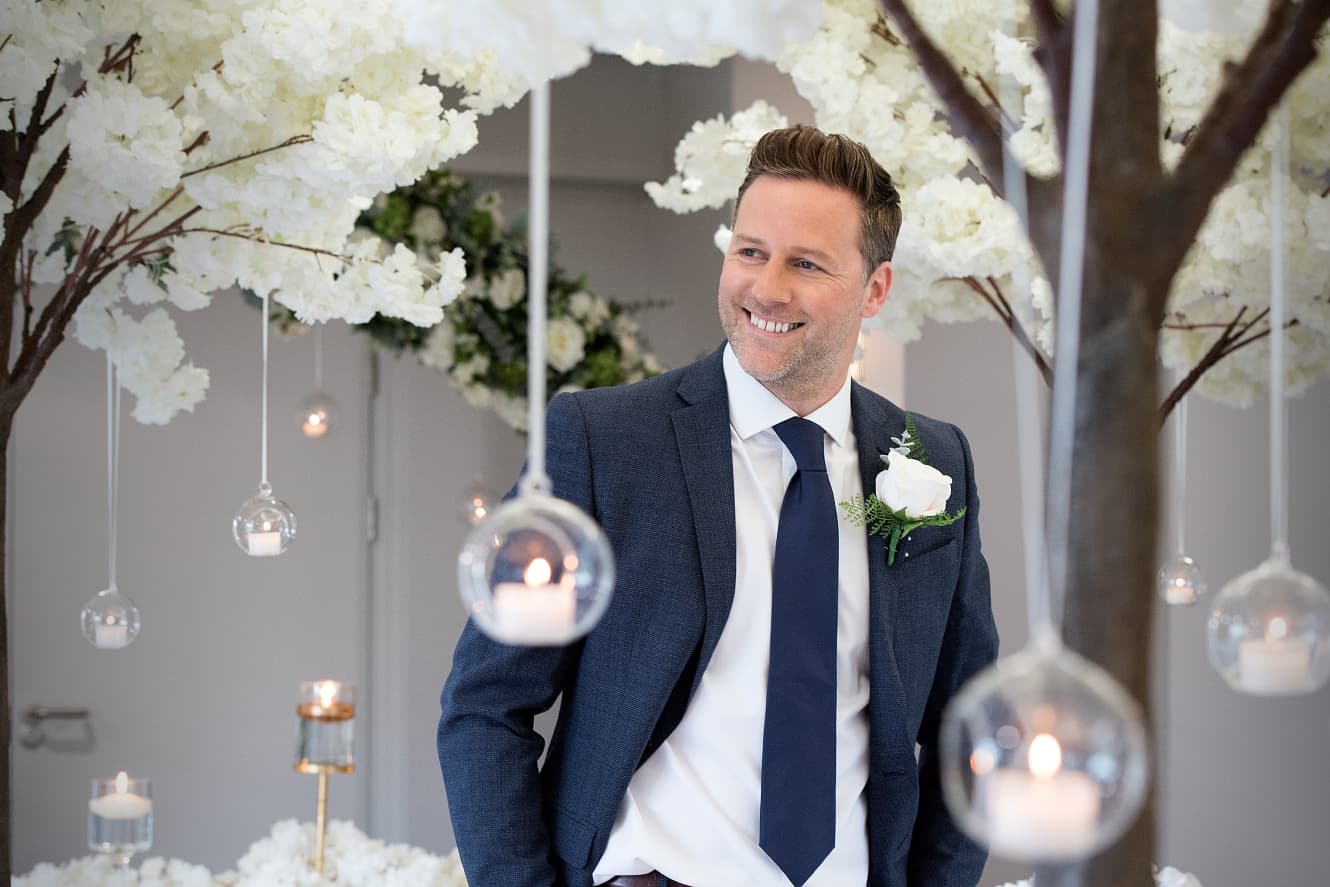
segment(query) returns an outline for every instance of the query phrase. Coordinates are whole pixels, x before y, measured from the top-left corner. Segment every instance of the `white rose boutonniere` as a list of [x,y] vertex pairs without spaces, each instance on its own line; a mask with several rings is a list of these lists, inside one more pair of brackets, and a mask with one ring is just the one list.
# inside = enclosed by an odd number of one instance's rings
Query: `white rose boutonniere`
[[952,479],[926,463],[926,456],[922,442],[918,437],[913,418],[907,414],[905,431],[901,436],[891,438],[898,446],[882,457],[887,467],[877,475],[876,494],[867,498],[855,497],[840,504],[850,522],[857,526],[868,525],[871,533],[886,538],[888,546],[888,565],[893,565],[900,538],[921,527],[949,525],[964,516],[966,508],[950,515],[944,510],[951,493]]

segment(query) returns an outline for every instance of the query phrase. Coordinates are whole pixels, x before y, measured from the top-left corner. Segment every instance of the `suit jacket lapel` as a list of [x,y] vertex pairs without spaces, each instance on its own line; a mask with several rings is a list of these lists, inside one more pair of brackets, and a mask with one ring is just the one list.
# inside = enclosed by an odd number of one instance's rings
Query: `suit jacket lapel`
[[[898,719],[906,710],[905,694],[894,651],[893,630],[900,593],[891,570],[887,565],[885,540],[870,534],[868,538],[868,558],[870,590],[870,678],[873,691],[870,700],[870,723],[877,727],[894,712]],[[852,417],[865,499],[876,492],[876,476],[885,467],[880,456],[893,446],[891,434],[899,435],[905,429],[905,413],[889,401],[874,396],[854,382],[851,391]],[[875,729],[874,744],[879,741]]]
[[695,690],[715,648],[731,608],[736,580],[736,538],[733,469],[730,454],[730,430],[728,400],[722,361],[723,346],[698,364],[680,383],[677,393],[688,405],[675,411],[672,418],[691,508],[703,573],[705,605],[705,626],[691,693]]

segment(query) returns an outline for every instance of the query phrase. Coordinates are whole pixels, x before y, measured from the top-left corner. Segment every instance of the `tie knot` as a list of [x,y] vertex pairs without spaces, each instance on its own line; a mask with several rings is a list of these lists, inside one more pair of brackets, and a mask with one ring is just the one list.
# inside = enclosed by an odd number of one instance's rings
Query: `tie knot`
[[826,471],[823,444],[824,430],[817,424],[801,417],[793,417],[774,426],[775,431],[792,454],[800,471]]

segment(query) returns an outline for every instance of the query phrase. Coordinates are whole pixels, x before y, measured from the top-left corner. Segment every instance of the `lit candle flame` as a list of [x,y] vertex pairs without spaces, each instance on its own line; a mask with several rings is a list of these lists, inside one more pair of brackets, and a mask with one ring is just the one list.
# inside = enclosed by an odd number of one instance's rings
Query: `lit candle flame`
[[265,533],[271,531],[271,522],[266,520],[262,524],[262,529]]
[[126,771],[120,771],[117,776],[115,781],[116,791],[119,794],[126,794],[128,789],[128,776]]
[[1268,640],[1279,640],[1285,638],[1288,633],[1288,625],[1287,620],[1282,617],[1274,617],[1268,624],[1266,636]]
[[311,412],[308,416],[307,421],[309,425],[318,427],[322,422],[322,417],[320,413],[316,412]]
[[552,576],[551,564],[545,559],[539,557],[532,560],[524,572],[524,581],[528,588],[548,584]]
[[321,703],[324,708],[330,708],[338,691],[337,681],[321,681],[317,688]]
[[1028,757],[1029,769],[1036,778],[1047,779],[1057,774],[1061,768],[1062,756],[1060,745],[1054,737],[1048,734],[1040,734],[1031,741]]

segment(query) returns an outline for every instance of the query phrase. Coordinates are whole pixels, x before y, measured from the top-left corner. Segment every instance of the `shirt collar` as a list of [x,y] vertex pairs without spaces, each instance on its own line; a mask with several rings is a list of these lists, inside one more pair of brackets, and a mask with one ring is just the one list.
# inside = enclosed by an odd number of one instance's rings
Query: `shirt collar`
[[[743,440],[796,415],[794,411],[742,368],[731,347],[728,343],[724,348],[723,361],[731,425]],[[844,384],[829,401],[805,417],[819,425],[840,446],[848,446],[851,428],[850,378],[847,374]]]

